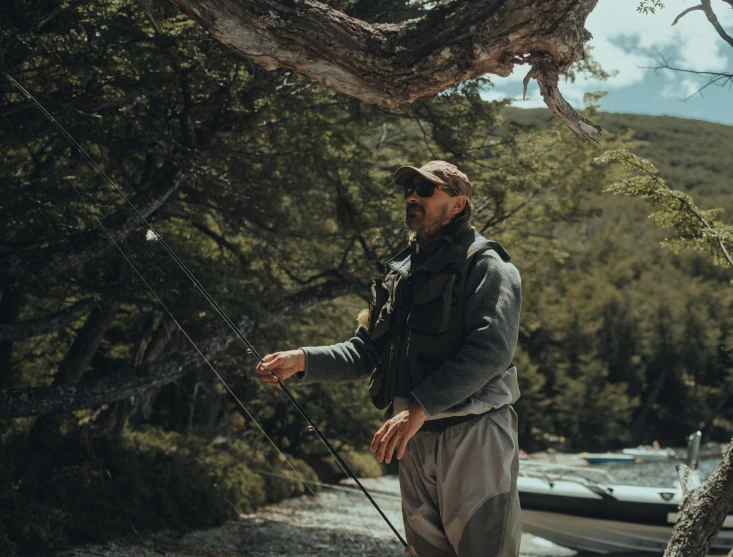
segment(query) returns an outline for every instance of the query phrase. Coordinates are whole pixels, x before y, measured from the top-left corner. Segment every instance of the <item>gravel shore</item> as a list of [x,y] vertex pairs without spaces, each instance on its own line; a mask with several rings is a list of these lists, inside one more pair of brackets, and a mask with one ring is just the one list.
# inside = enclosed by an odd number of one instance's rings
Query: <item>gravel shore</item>
[[[321,557],[344,555],[359,557],[396,557],[404,554],[401,543],[363,495],[348,488],[340,489],[326,488],[316,497],[302,497],[286,500],[216,528],[195,531],[182,535],[166,532],[132,537],[101,545],[95,544],[54,552],[49,557],[186,557],[278,557],[282,556]],[[397,481],[393,476],[362,481],[392,522],[402,534],[402,521]],[[569,557],[575,553],[525,533],[522,540],[522,555],[529,557]]]

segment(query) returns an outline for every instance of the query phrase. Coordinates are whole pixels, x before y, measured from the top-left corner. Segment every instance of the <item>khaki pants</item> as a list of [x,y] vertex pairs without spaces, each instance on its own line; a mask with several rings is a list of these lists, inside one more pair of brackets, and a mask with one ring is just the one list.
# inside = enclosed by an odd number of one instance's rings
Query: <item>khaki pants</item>
[[521,514],[517,489],[518,464],[517,417],[512,407],[507,406],[495,412],[448,428],[440,433],[419,432],[409,441],[405,454],[400,462],[400,482],[404,523],[408,543],[414,547],[420,557],[515,557],[519,555],[521,535]]

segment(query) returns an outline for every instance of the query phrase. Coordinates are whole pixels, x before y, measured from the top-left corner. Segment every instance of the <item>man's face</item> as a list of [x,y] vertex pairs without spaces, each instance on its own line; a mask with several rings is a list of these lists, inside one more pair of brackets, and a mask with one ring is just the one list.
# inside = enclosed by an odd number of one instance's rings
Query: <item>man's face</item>
[[409,234],[415,234],[418,240],[432,237],[444,226],[449,223],[452,219],[462,208],[456,208],[457,197],[436,188],[431,197],[419,197],[415,190],[406,199],[405,227]]

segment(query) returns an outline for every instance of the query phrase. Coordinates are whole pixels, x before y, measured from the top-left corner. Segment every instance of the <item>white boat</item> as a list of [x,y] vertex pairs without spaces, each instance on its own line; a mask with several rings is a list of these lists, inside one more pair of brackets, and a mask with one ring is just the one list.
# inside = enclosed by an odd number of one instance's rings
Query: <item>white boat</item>
[[[524,531],[577,551],[605,554],[662,554],[669,540],[677,518],[678,508],[682,493],[680,488],[650,487],[619,485],[603,470],[522,461],[520,465],[519,489]],[[733,515],[729,515],[710,550],[727,553],[733,545]]]
[[590,464],[613,463],[633,463],[637,459],[633,456],[621,453],[592,453],[584,452],[580,453],[579,457],[585,459]]
[[626,455],[632,456],[639,460],[644,460],[648,461],[653,460],[666,460],[675,458],[676,454],[674,450],[670,448],[660,449],[662,448],[655,448],[651,446],[638,446],[640,447],[622,449],[622,453]]

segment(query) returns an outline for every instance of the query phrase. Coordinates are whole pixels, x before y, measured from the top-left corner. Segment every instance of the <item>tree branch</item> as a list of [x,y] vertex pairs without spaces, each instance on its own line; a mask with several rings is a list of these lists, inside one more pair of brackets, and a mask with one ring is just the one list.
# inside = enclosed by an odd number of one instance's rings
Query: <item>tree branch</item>
[[224,237],[200,223],[192,222],[189,224],[216,242],[221,248],[225,248],[237,257],[241,267],[246,270],[249,266],[249,262],[246,257],[242,252],[240,248],[229,241]]
[[[314,0],[170,0],[225,45],[269,70],[287,68],[307,76],[327,87],[365,102],[389,108],[405,108],[416,99],[434,97],[440,92],[487,73],[507,77],[517,64],[542,62],[541,71],[550,70],[544,81],[547,89],[559,74],[584,56],[583,45],[591,37],[583,24],[598,0],[487,0],[479,1],[457,0],[437,4],[421,17],[398,23],[369,23],[349,16]],[[544,97],[552,110],[584,138],[593,141],[599,129],[573,118],[577,115],[557,100],[561,97],[555,87],[552,95]]]
[[193,350],[186,353],[170,361],[136,367],[127,373],[115,375],[109,378],[66,386],[60,385],[48,387],[0,390],[0,419],[8,419],[20,417],[39,416],[57,412],[71,412],[79,409],[96,407],[128,398],[143,390],[164,385],[176,380],[189,372],[197,361],[193,356]]
[[719,22],[716,15],[713,10],[711,4],[710,0],[702,0],[701,4],[708,20],[713,26],[721,38],[726,41],[729,45],[733,47],[733,39],[723,28]]
[[0,324],[0,341],[17,341],[52,332],[67,326],[87,313],[96,303],[95,298],[89,298],[77,302],[70,306],[50,315],[35,319],[16,323],[10,325]]
[[[733,37],[727,33],[720,23],[715,13],[712,8],[710,0],[701,0],[701,4],[687,9],[685,10],[676,17],[672,24],[673,26],[677,24],[682,17],[693,11],[703,11],[709,21],[721,38],[733,47]],[[722,0],[727,3],[733,8],[733,0]]]
[[78,383],[97,351],[105,335],[112,325],[120,305],[119,300],[106,300],[94,309],[78,332],[76,337],[54,376],[53,385],[64,385]]
[[721,87],[733,82],[733,73],[717,72],[693,70],[671,66],[667,60],[663,56],[659,55],[659,60],[657,58],[658,66],[652,67],[641,67],[644,69],[650,69],[656,72],[660,70],[667,69],[673,71],[705,77],[709,80],[693,93],[682,100],[687,100],[699,94],[702,96],[702,91],[713,85]]
[[702,557],[708,554],[711,544],[717,535],[733,505],[733,441],[728,447],[722,460],[702,486],[686,493],[681,501],[679,516],[668,545],[664,553],[664,557]]
[[533,71],[537,69],[536,79],[542,96],[547,106],[563,123],[577,134],[599,148],[601,147],[600,142],[601,127],[580,115],[575,110],[561,95],[558,88],[559,72],[554,69],[543,64],[544,67],[533,66]]
[[698,6],[691,7],[685,10],[676,17],[672,24],[672,26],[674,26],[678,23],[680,19],[689,13],[695,11],[703,11],[704,9],[702,5],[698,5]]
[[[704,228],[715,234],[715,240],[722,253],[724,258],[733,271],[733,259],[725,246],[723,241],[712,226],[707,221],[700,212],[697,207],[690,202],[689,197],[679,200],[680,204],[680,209],[687,212],[695,217]],[[672,192],[675,191],[655,174],[651,174],[648,170],[634,161],[628,161],[629,165],[646,174],[660,187]]]
[[[174,357],[132,368],[128,372],[97,380],[70,385],[0,390],[0,420],[43,415],[58,412],[70,412],[84,408],[91,408],[125,399],[145,390],[162,386],[183,377],[201,363],[200,356],[195,348],[179,351]],[[297,310],[304,309],[318,303],[367,289],[367,285],[354,282],[330,281],[294,293],[282,300],[261,319],[256,322],[249,316],[241,316],[236,324],[246,336],[255,328],[263,329],[277,324]],[[222,327],[219,331],[197,345],[209,360],[224,352],[235,338],[228,327]]]

